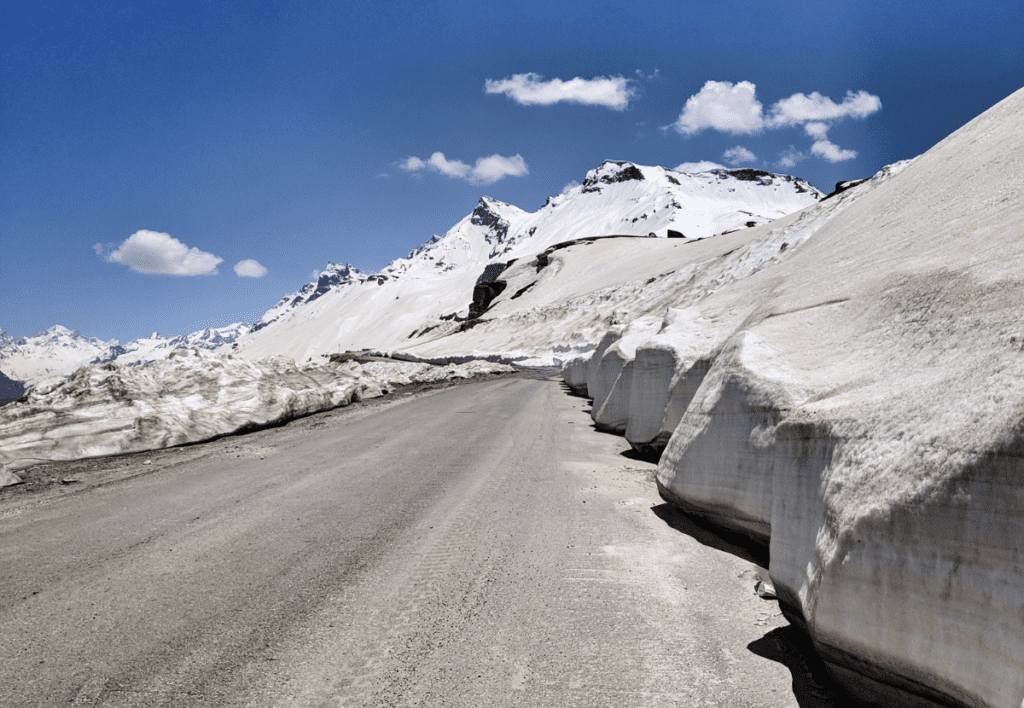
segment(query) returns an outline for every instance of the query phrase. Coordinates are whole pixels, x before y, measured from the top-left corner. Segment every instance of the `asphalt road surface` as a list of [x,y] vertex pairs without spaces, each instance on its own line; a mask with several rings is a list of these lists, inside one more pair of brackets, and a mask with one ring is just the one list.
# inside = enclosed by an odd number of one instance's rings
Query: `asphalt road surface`
[[616,706],[736,706],[821,708],[839,703],[773,602],[755,596],[756,567],[661,502],[652,481],[654,465],[630,458],[625,440],[593,430],[586,401],[569,395],[554,377],[538,374],[448,388],[386,403],[312,416],[284,427],[180,449],[95,463],[91,475],[43,493],[0,498],[0,706]]

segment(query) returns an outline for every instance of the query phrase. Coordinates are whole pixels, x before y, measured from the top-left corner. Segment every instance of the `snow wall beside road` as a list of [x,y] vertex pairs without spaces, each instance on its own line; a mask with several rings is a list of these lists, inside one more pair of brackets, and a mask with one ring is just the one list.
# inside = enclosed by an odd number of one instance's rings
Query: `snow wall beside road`
[[[820,225],[793,255],[696,300],[687,297],[688,311],[670,313],[657,334],[634,348],[626,437],[640,451],[660,455],[657,485],[668,502],[768,546],[770,574],[789,620],[806,631],[836,677],[867,704],[1020,708],[1024,703],[1024,337],[1020,313],[1024,311],[1024,131],[1024,90],[1005,100],[909,164],[837,196],[846,205],[827,214],[819,203]],[[596,421],[629,358],[611,347],[629,328],[619,325],[591,357],[587,382]]]

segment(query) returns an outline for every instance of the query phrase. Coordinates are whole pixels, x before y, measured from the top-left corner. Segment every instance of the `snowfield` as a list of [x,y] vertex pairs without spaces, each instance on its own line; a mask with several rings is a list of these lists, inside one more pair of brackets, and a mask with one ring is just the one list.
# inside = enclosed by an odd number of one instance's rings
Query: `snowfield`
[[[631,236],[629,243],[697,244],[717,233],[765,223],[817,202],[822,193],[798,178],[750,170],[720,170],[692,175],[625,162],[607,161],[586,175],[584,183],[550,200],[534,214],[484,196],[473,211],[444,235],[434,238],[376,274],[366,275],[352,268],[330,265],[319,280],[285,297],[247,334],[239,337],[233,351],[249,359],[281,353],[301,362],[332,352],[364,349],[420,351],[412,345],[440,339],[459,330],[470,317],[476,283],[488,271],[521,275],[542,252],[574,239],[597,236]],[[515,346],[507,337],[484,353],[509,359],[541,356],[551,364],[551,346]],[[611,262],[603,270],[576,282],[591,291],[616,278]],[[436,347],[423,349],[424,358],[442,358],[458,345],[445,339]],[[517,293],[509,284],[505,299]],[[681,238],[666,238],[671,230]],[[565,297],[553,291],[548,297]],[[459,349],[459,356],[473,353]]]

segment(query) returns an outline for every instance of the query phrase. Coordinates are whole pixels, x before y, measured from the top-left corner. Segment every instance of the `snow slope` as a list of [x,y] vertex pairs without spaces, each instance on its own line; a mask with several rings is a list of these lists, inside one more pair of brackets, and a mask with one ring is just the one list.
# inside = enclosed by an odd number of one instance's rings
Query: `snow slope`
[[[612,323],[626,324],[640,315],[661,318],[669,307],[680,307],[796,254],[822,224],[847,207],[858,191],[854,189],[763,225],[693,241],[685,239],[610,238],[582,239],[576,244],[553,246],[532,257],[520,259],[499,275],[506,285],[474,327],[460,333],[449,323],[450,335],[442,339],[414,336],[402,351],[428,360],[448,357],[481,358],[498,354],[537,363],[552,363],[594,347]],[[904,167],[898,164],[880,172],[872,181],[878,184]],[[426,322],[444,328],[445,322]]]
[[[375,275],[364,275],[346,267],[349,274],[326,288],[321,279],[286,297],[268,313],[251,333],[238,339],[237,353],[252,358],[281,353],[304,362],[329,352],[364,349],[400,350],[457,331],[469,316],[475,285],[487,269],[489,279],[498,275],[511,262],[520,262],[556,244],[581,237],[606,235],[667,236],[670,229],[687,238],[672,239],[677,243],[688,243],[724,231],[766,222],[816,202],[822,194],[798,178],[749,170],[715,171],[692,175],[624,162],[607,161],[587,174],[584,183],[550,200],[537,212],[530,213],[484,196],[473,212],[440,237],[436,237]],[[315,299],[302,294],[319,293]]]
[[[1020,312],[1024,310],[1024,192],[1019,188],[1024,161],[1024,89],[1009,97],[901,169],[859,185],[801,213],[820,212],[814,231],[794,253],[709,290],[696,283],[678,288],[676,305],[655,337],[637,346],[629,387],[631,399],[626,435],[641,447],[672,430],[658,468],[658,487],[671,503],[767,546],[766,560],[782,606],[790,620],[807,631],[832,671],[867,704],[1020,708],[1024,703],[1024,372]],[[587,371],[605,371],[586,383],[608,397],[611,358],[601,351]],[[565,374],[579,385],[581,362],[574,359]]]

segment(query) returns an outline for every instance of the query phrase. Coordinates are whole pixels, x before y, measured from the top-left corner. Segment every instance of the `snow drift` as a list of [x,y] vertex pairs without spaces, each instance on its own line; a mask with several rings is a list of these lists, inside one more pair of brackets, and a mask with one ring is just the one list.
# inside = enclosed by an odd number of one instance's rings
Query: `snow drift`
[[1019,316],[1024,309],[1024,193],[1019,182],[1024,163],[1023,90],[1006,99],[920,157],[802,212],[817,214],[800,249],[711,291],[680,287],[676,301],[688,311],[668,316],[659,334],[636,347],[627,435],[636,446],[654,445],[671,430],[658,470],[658,485],[666,500],[767,547],[767,564],[787,618],[808,632],[831,670],[866,703],[1018,708],[1024,703],[1024,340]]

